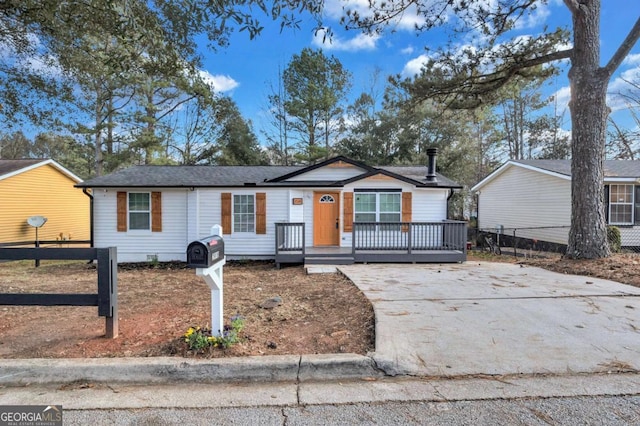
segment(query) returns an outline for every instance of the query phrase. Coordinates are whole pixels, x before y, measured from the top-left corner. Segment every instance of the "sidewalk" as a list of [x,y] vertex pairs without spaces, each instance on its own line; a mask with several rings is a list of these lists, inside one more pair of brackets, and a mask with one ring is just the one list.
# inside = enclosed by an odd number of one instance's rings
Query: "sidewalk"
[[556,274],[536,268],[521,268],[518,264],[474,264],[459,265],[352,265],[339,268],[370,298],[376,313],[376,351],[368,356],[349,354],[297,355],[214,359],[174,358],[10,359],[0,362],[0,404],[62,404],[67,408],[200,407],[327,404],[386,401],[439,401],[508,398],[598,395],[640,395],[640,289],[605,280]]
[[588,396],[640,395],[640,374],[603,374],[597,375],[465,377],[455,379],[417,378],[404,377],[357,380],[294,382],[256,382],[207,384],[203,383],[173,383],[141,385],[79,382],[58,386],[50,384],[19,387],[0,388],[0,405],[39,405],[60,404],[67,410],[167,408],[196,409],[223,407],[298,406],[333,404],[376,403],[400,401],[445,402],[500,399],[541,398]]

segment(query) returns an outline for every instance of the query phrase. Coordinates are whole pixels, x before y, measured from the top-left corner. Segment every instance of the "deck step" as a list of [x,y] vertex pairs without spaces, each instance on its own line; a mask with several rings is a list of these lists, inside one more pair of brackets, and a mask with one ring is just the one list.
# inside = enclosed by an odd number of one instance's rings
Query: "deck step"
[[333,252],[309,253],[308,250],[305,254],[305,258],[338,258],[343,257],[348,258],[353,257],[353,253],[350,251],[341,253],[339,252]]
[[311,264],[316,265],[349,265],[354,263],[354,258],[351,256],[310,256],[306,255],[305,258],[305,265]]

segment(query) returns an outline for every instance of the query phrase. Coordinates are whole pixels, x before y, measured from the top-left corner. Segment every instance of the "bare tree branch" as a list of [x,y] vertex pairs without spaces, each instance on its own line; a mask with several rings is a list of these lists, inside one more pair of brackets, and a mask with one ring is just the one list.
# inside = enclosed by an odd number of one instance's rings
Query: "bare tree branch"
[[640,17],[638,19],[629,33],[618,49],[608,63],[602,70],[602,71],[609,79],[627,56],[640,37]]

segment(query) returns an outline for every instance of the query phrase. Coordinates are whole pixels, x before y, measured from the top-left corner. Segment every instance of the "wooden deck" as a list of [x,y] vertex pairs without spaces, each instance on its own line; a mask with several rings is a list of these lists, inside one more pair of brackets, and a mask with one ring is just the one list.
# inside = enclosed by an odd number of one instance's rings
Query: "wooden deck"
[[305,223],[276,223],[276,266],[286,263],[323,264],[385,263],[454,263],[466,261],[466,222],[445,221],[432,223],[380,223],[354,224],[353,240],[355,247],[306,246],[304,238]]

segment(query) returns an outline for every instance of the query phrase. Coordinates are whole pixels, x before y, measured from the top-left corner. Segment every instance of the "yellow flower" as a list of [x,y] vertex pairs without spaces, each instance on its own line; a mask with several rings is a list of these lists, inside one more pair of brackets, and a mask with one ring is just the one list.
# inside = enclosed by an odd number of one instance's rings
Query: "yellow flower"
[[190,327],[186,332],[184,336],[187,337],[191,336],[196,330],[192,327]]

